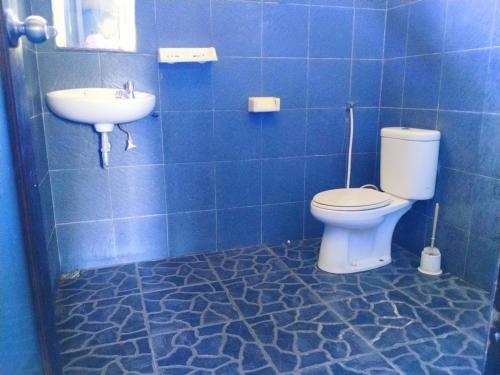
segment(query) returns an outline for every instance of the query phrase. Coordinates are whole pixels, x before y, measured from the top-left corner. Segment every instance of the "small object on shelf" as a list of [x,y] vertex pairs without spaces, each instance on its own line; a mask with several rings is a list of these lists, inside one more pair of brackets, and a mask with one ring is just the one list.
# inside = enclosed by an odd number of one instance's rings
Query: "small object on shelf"
[[172,64],[177,63],[187,63],[191,62],[204,63],[209,62],[218,61],[217,54],[215,48],[210,47],[208,48],[158,48],[158,54],[159,62]]
[[280,98],[276,97],[249,97],[248,102],[248,112],[280,112]]

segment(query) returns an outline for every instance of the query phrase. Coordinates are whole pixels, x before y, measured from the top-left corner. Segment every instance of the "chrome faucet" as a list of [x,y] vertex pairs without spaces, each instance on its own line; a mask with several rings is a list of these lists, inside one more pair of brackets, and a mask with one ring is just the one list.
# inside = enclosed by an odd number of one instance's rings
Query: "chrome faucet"
[[132,80],[128,80],[123,87],[125,88],[116,91],[116,97],[118,98],[135,99],[135,85],[133,81]]

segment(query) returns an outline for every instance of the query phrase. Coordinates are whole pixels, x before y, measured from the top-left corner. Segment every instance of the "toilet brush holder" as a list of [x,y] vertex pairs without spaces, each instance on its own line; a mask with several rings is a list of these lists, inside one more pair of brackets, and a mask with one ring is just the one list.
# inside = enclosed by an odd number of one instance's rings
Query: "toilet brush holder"
[[421,260],[420,265],[418,269],[421,273],[434,276],[438,276],[442,274],[441,265],[441,254],[438,248],[434,247],[425,247],[421,254]]

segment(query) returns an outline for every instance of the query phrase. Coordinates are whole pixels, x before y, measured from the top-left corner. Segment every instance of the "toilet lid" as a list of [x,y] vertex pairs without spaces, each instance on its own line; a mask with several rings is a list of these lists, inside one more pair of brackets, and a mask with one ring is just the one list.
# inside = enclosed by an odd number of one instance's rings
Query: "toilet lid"
[[379,208],[388,205],[391,201],[391,197],[389,194],[371,189],[361,188],[353,188],[349,189],[336,189],[320,192],[314,196],[313,201],[318,204],[325,206],[333,210],[365,210]]

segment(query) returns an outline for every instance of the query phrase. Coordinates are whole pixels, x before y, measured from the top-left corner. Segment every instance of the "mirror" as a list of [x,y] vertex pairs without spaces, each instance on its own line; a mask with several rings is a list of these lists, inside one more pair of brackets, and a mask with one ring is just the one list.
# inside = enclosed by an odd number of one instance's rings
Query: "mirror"
[[126,51],[132,52],[136,50],[135,0],[52,0],[53,21],[58,31],[56,39],[56,46],[63,48],[90,49]]

